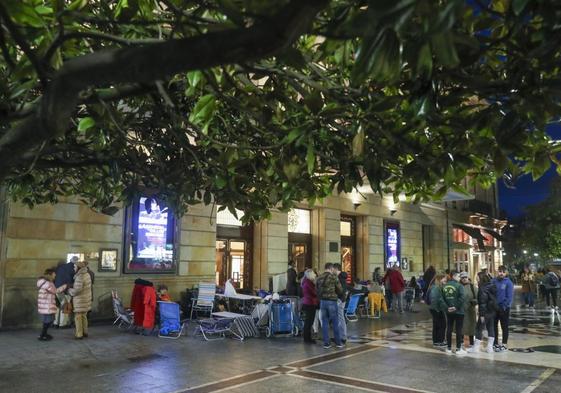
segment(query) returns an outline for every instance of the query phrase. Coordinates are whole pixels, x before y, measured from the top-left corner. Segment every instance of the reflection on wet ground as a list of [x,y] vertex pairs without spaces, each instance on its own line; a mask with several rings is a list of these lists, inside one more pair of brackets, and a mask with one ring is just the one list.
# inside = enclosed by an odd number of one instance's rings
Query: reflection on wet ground
[[532,348],[534,351],[551,353],[557,354],[561,354],[561,345],[543,345],[545,346],[540,346],[532,347]]

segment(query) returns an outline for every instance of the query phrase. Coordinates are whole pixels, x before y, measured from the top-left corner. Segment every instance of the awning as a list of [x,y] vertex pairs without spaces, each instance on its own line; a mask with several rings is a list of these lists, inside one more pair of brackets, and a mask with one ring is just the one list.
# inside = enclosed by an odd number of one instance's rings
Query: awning
[[495,231],[490,229],[486,229],[485,227],[484,231],[488,233],[493,237],[499,241],[504,241],[504,239],[502,235]]
[[459,224],[453,224],[453,226],[463,230],[466,233],[477,241],[478,247],[481,251],[485,249],[485,241],[484,243],[485,238],[481,232],[480,229],[463,225]]
[[469,244],[460,242],[453,242],[452,244],[452,248],[456,250],[468,250],[472,248],[473,247]]

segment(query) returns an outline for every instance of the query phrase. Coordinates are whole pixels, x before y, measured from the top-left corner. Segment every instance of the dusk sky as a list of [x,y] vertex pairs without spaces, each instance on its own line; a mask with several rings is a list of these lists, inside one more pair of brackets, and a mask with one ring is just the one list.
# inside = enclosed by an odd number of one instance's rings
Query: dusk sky
[[[509,218],[513,218],[522,215],[525,207],[539,202],[546,198],[549,193],[549,185],[551,180],[554,176],[558,176],[553,165],[547,173],[535,182],[532,179],[531,175],[525,175],[519,178],[513,190],[505,187],[503,180],[499,181],[499,201],[500,209],[506,211]],[[553,139],[561,139],[561,123],[556,123],[548,126],[547,131]]]

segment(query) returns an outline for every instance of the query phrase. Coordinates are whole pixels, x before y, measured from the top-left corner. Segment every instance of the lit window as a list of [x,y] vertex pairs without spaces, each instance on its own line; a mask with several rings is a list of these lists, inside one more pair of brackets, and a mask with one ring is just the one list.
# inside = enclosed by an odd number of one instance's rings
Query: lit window
[[288,232],[295,233],[311,234],[310,223],[311,222],[310,215],[310,210],[302,209],[290,209],[288,213]]
[[[217,217],[216,219],[217,225],[234,226],[240,227],[243,226],[241,219],[244,213],[240,210],[236,209],[237,218],[227,209],[217,212]],[[220,208],[220,206],[217,207]]]
[[341,221],[340,224],[340,232],[341,236],[352,236],[352,223],[348,221]]

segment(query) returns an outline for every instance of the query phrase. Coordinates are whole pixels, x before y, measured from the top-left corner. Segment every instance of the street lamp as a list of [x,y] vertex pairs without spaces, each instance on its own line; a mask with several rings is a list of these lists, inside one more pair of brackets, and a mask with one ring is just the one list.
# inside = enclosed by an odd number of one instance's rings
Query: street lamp
[[532,254],[535,256],[533,257],[537,257],[540,255],[537,253]]
[[523,250],[523,254],[527,254],[529,252],[527,250]]

